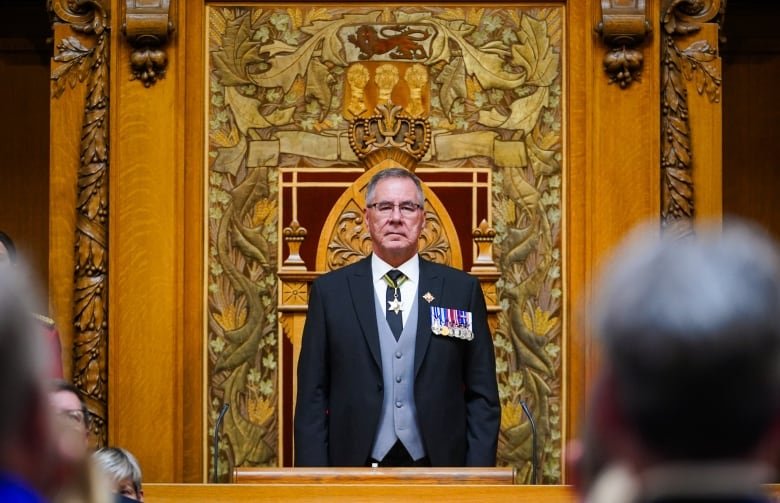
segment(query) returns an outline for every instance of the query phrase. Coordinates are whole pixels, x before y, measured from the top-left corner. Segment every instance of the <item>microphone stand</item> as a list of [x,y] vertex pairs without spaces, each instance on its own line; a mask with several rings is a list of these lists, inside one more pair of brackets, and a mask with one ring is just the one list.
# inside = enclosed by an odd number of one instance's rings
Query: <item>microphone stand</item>
[[213,482],[218,483],[218,474],[219,434],[224,417],[229,407],[229,403],[224,403],[217,418],[214,429],[213,446],[213,464],[214,468],[213,477]]
[[520,404],[522,409],[529,421],[531,427],[532,437],[532,484],[538,484],[537,470],[538,462],[537,446],[538,440],[536,424],[534,418],[529,409],[525,401],[521,399]]

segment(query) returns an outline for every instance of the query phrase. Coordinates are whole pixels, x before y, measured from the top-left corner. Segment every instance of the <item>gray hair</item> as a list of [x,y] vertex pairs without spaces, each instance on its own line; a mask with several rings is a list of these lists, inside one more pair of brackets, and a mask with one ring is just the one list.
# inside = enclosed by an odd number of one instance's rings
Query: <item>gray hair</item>
[[137,494],[142,490],[142,473],[139,465],[136,459],[130,452],[125,449],[117,447],[106,447],[98,450],[93,454],[93,458],[97,465],[114,483],[118,483],[126,479],[130,479]]
[[756,446],[780,412],[780,258],[772,242],[760,232],[743,224],[733,223],[721,230],[711,228],[700,231],[695,237],[677,240],[658,239],[657,232],[642,232],[628,240],[607,265],[594,308],[594,329],[602,343],[613,378],[617,405],[647,448],[669,459],[711,459],[743,456]]
[[5,441],[15,435],[22,423],[30,419],[28,414],[35,399],[43,400],[46,364],[48,354],[43,341],[43,336],[32,318],[32,299],[31,286],[24,279],[24,274],[14,267],[3,264],[0,268],[0,405],[0,445],[5,445]]
[[382,170],[376,173],[370,180],[367,186],[366,199],[366,205],[372,204],[376,201],[373,200],[376,186],[381,180],[392,178],[405,178],[411,180],[415,184],[418,194],[418,203],[423,207],[425,200],[421,181],[414,173],[404,168],[396,167]]

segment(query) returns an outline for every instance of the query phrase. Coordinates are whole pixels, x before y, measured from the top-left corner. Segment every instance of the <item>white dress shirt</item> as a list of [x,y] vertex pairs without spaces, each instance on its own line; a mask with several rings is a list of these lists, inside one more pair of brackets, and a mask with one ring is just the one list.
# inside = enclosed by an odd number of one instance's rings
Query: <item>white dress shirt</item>
[[406,326],[407,321],[412,304],[416,299],[417,291],[419,283],[419,259],[417,254],[398,267],[393,267],[385,262],[374,253],[371,260],[372,276],[375,293],[379,299],[385,316],[388,307],[386,299],[387,283],[383,278],[390,270],[395,269],[399,270],[408,278],[401,283],[399,290],[401,300],[402,318],[403,325]]

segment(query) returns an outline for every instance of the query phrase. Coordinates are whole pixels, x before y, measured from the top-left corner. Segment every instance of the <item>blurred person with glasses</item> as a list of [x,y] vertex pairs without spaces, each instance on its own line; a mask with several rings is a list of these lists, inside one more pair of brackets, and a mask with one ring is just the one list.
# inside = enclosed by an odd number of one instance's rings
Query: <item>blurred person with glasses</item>
[[419,177],[402,167],[379,170],[368,183],[364,215],[374,253],[358,262],[319,277],[312,285],[298,366],[298,389],[295,424],[295,466],[495,466],[500,415],[492,340],[488,327],[485,301],[477,279],[461,271],[426,260],[418,255],[418,243],[426,222],[424,193]]
[[59,471],[60,487],[51,500],[55,503],[83,502],[88,503],[107,503],[115,501],[107,479],[91,460],[90,431],[90,415],[78,389],[67,381],[57,380],[50,384],[49,401],[55,417],[56,451],[59,461]]

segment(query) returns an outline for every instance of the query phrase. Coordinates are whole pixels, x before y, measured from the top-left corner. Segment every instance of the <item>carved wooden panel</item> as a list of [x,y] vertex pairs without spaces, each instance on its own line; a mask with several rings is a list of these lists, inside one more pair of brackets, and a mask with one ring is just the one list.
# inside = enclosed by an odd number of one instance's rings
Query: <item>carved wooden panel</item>
[[720,102],[721,72],[717,44],[712,44],[705,35],[696,36],[707,23],[715,20],[721,9],[721,0],[674,0],[665,2],[662,20],[663,29],[661,83],[662,122],[661,126],[662,150],[661,166],[662,178],[662,225],[665,231],[674,235],[683,236],[692,232],[695,211],[693,173],[694,166],[688,86],[690,81],[699,95],[705,95],[713,103]]
[[[371,242],[367,227],[364,222],[365,194],[368,182],[373,175],[383,167],[380,165],[364,174],[339,198],[325,222],[317,248],[316,271],[329,271],[354,263],[371,253]],[[441,202],[432,190],[424,185],[426,223],[421,235],[419,247],[420,255],[429,260],[462,269],[462,257],[457,233],[449,216]]]
[[[470,270],[479,254],[471,235],[483,219],[496,231],[492,257],[502,276],[488,293],[496,316],[495,335],[502,412],[499,463],[518,467],[520,480],[530,480],[531,434],[518,402],[524,398],[535,411],[542,441],[543,481],[561,482],[562,392],[562,164],[562,46],[565,14],[560,4],[507,7],[483,4],[451,6],[315,6],[311,5],[217,6],[208,8],[209,93],[208,182],[208,400],[209,434],[222,402],[232,403],[222,434],[220,467],[287,464],[289,412],[285,412],[283,382],[291,369],[280,370],[277,277],[284,255],[282,230],[294,221],[308,230],[298,254],[309,271],[321,268],[314,254],[324,219],[342,192],[365,171],[349,144],[348,121],[386,98],[429,120],[432,144],[416,170],[452,216],[463,252],[463,269]],[[365,251],[367,244],[355,231],[362,213],[358,196],[349,218],[344,218],[343,252],[324,259],[323,270],[349,261],[353,250]],[[286,280],[282,287],[283,304],[299,304],[303,292]],[[433,224],[430,244],[435,248],[439,238]],[[284,327],[298,322],[290,317]]]
[[96,445],[103,446],[107,444],[107,411],[108,389],[107,373],[108,317],[108,227],[109,95],[109,9],[101,2],[93,2],[75,9],[71,2],[55,0],[50,3],[55,23],[65,23],[85,37],[71,36],[63,39],[57,45],[53,60],[51,79],[53,96],[58,97],[69,88],[73,88],[78,82],[86,81],[86,93],[81,134],[80,162],[77,199],[74,203],[76,222],[73,291],[73,316],[74,332],[72,350],[72,381],[82,393],[93,419],[91,426]]

